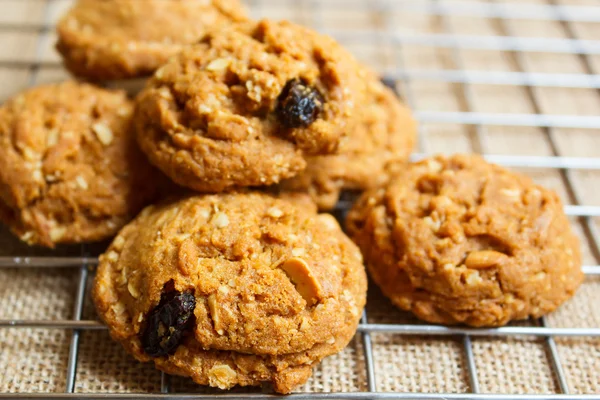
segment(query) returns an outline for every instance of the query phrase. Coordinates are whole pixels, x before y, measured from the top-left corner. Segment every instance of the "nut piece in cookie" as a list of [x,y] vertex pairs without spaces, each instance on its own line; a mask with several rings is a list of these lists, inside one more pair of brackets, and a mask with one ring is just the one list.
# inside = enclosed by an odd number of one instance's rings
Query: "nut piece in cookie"
[[360,121],[339,148],[339,154],[322,156],[306,156],[307,167],[295,177],[285,180],[273,189],[279,192],[307,192],[318,205],[320,210],[326,211],[334,208],[343,190],[359,191],[382,185],[389,177],[388,169],[389,165],[401,165],[405,163],[413,149],[416,141],[416,124],[409,111],[397,98],[394,93],[372,75],[367,90],[368,100],[363,106],[360,116]]
[[398,172],[387,185],[366,192],[349,213],[347,222],[350,235],[363,251],[367,265],[373,279],[397,307],[414,312],[417,317],[435,323],[480,326],[502,326],[510,321],[545,315],[574,295],[583,278],[579,242],[571,229],[560,199],[554,192],[537,185],[529,178],[488,163],[478,156],[457,155],[449,158],[441,157],[426,159]]
[[179,184],[201,192],[219,192],[238,187],[271,185],[296,175],[306,167],[305,154],[334,154],[346,135],[352,134],[361,116],[359,109],[365,101],[370,77],[351,55],[332,39],[292,23],[265,21],[251,22],[208,34],[197,44],[187,47],[171,61],[160,68],[137,99],[137,135],[140,145],[153,164]]
[[93,291],[97,311],[108,326],[112,337],[122,343],[126,350],[140,361],[153,361],[157,368],[168,373],[191,377],[197,383],[226,389],[236,385],[255,386],[269,381],[277,392],[288,393],[310,377],[312,367],[322,359],[343,349],[353,336],[366,300],[366,277],[360,252],[331,216],[317,214],[315,206],[307,204],[305,199],[285,200],[259,193],[245,193],[188,197],[148,207],[131,223],[123,229],[100,260]]
[[246,12],[239,0],[79,0],[60,21],[57,26],[58,36],[57,48],[63,57],[66,66],[74,75],[91,80],[109,80],[142,77],[152,74],[156,69],[185,46],[194,43],[207,32],[215,28],[221,29],[226,26],[247,20]]
[[20,94],[6,102],[0,109],[0,217],[19,238],[28,243],[52,247],[60,243],[77,243],[103,240],[111,237],[156,196],[156,170],[148,163],[136,144],[131,123],[133,105],[124,93],[72,82],[37,87]]

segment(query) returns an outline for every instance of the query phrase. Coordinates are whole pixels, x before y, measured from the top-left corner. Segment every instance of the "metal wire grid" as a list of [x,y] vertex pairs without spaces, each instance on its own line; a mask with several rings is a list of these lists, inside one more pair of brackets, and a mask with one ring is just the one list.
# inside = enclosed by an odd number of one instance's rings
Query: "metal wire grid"
[[[363,0],[306,0],[314,11],[312,24],[319,30],[341,38],[352,34],[353,40],[363,40],[369,43],[380,43],[385,40],[393,41],[397,50],[407,44],[450,48],[455,70],[421,71],[404,69],[401,56],[396,55],[397,69],[385,72],[384,81],[395,87],[400,81],[404,86],[403,97],[410,106],[414,106],[414,94],[410,83],[415,80],[430,80],[460,84],[468,111],[473,109],[473,94],[468,84],[481,84],[525,86],[535,107],[536,114],[494,114],[475,112],[416,112],[419,122],[451,123],[474,125],[479,149],[483,149],[485,128],[490,125],[529,126],[544,128],[552,147],[553,157],[496,155],[485,155],[488,160],[509,167],[549,168],[559,170],[575,204],[565,207],[568,215],[580,217],[595,255],[600,255],[600,234],[590,218],[600,216],[600,207],[584,205],[571,177],[573,170],[600,170],[600,158],[562,157],[555,139],[555,128],[584,128],[600,129],[600,117],[558,116],[542,115],[535,87],[556,87],[600,89],[600,80],[589,57],[600,53],[600,41],[580,40],[575,35],[572,22],[600,22],[600,7],[562,6],[550,0],[550,4],[520,4],[516,7],[504,4],[455,1],[450,4],[436,0]],[[538,320],[536,326],[512,326],[494,329],[450,328],[424,324],[370,324],[365,310],[358,331],[362,336],[368,392],[350,393],[309,393],[286,396],[291,399],[323,398],[332,399],[486,399],[490,400],[547,399],[600,399],[600,395],[570,395],[569,384],[561,363],[554,338],[563,336],[600,338],[600,328],[551,328],[544,317]],[[471,392],[466,394],[378,393],[375,376],[374,357],[370,333],[461,337]],[[523,335],[544,338],[561,394],[537,395],[481,394],[471,339],[475,337],[508,337]],[[0,257],[0,268],[17,267],[72,268],[78,275],[72,320],[0,320],[0,329],[33,328],[72,330],[68,359],[66,393],[38,393],[18,394],[0,393],[0,398],[17,397],[60,398],[129,398],[158,397],[183,399],[188,398],[265,398],[273,396],[262,394],[230,394],[208,395],[171,393],[168,374],[161,374],[161,394],[90,394],[74,393],[79,346],[79,334],[85,330],[107,329],[96,321],[81,320],[89,271],[97,262],[96,257],[90,257],[85,246],[81,246],[80,257]],[[378,8],[387,16],[391,10],[421,12],[441,18],[444,32],[440,34],[407,36],[393,35],[383,38],[375,32],[348,33],[328,30],[320,17],[325,9],[330,7]],[[37,82],[40,68],[59,68],[58,64],[41,61],[42,43],[49,38],[51,8],[60,0],[46,0],[43,25],[0,23],[0,31],[31,31],[39,33],[36,57],[33,61],[16,60],[0,61],[0,67],[30,70],[30,86]],[[578,54],[587,69],[587,74],[558,74],[527,71],[523,52],[546,52]],[[491,49],[507,51],[513,56],[520,72],[466,71],[459,49]],[[504,21],[512,19],[533,19],[560,21],[570,39],[517,38]],[[475,37],[454,34],[447,18],[458,15],[498,19],[505,36],[489,37]],[[586,276],[600,275],[600,265],[583,266]],[[265,7],[265,0],[253,0],[251,5],[256,8]],[[420,133],[421,150],[426,148],[426,136]],[[342,213],[350,205],[342,201],[339,206]],[[422,152],[414,155],[415,160],[426,155]],[[393,23],[386,17],[385,23],[388,28]],[[296,0],[284,0],[279,2],[293,4]]]

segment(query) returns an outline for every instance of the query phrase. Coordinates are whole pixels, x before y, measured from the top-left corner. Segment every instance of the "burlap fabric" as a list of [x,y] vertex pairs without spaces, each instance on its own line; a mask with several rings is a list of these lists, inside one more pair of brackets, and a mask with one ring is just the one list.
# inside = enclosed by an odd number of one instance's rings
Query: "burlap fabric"
[[[249,3],[255,16],[291,19],[335,34],[361,59],[380,71],[457,69],[495,71],[567,73],[583,74],[600,70],[600,56],[589,57],[591,72],[580,56],[569,54],[527,52],[519,54],[494,50],[453,50],[430,46],[405,44],[393,38],[413,35],[453,33],[458,35],[569,38],[572,33],[583,39],[600,40],[600,24],[577,22],[569,24],[548,20],[501,20],[476,17],[440,17],[421,12],[401,11],[395,0],[305,0],[256,0]],[[399,85],[400,92],[416,111],[471,111],[497,113],[534,113],[600,116],[600,94],[594,89],[528,88],[517,86],[447,84],[436,80],[415,80]],[[461,338],[427,337],[375,334],[372,337],[378,390],[388,392],[470,392]],[[52,25],[70,2],[63,0],[2,0],[0,24],[14,27],[0,30],[0,100],[27,87],[34,77],[38,83],[60,80],[66,77],[52,48],[55,37],[36,28],[44,24]],[[533,127],[483,127],[427,123],[422,125],[421,152],[480,152],[518,155],[600,157],[600,130],[560,129],[547,130]],[[0,392],[64,392],[71,331],[58,330],[0,328]],[[474,338],[473,347],[481,389],[485,393],[556,393],[559,389],[545,340],[528,337],[507,338]],[[72,319],[77,279],[77,269],[12,269],[0,269],[0,319]],[[150,366],[136,363],[110,340],[106,331],[86,331],[81,334],[75,388],[76,392],[156,392],[160,390],[160,374]],[[313,377],[300,391],[367,391],[362,341],[358,334],[345,352],[327,359],[315,369]],[[600,340],[587,338],[568,339],[558,338],[556,342],[572,393],[600,394]],[[600,205],[600,171],[572,171],[568,175],[552,169],[523,169],[539,182],[556,189],[567,203],[574,204],[573,188],[584,205]],[[575,298],[547,320],[554,327],[600,327],[600,278],[586,277],[585,283]],[[371,323],[419,323],[410,316],[395,309],[373,286],[369,295],[368,312]],[[0,255],[81,255],[80,247],[61,249],[52,253],[30,249],[20,244],[4,230],[0,230]],[[573,219],[573,224],[580,235],[587,265],[599,265],[600,260],[581,220]],[[173,377],[170,383],[175,392],[215,393],[210,389],[196,386],[186,379]],[[555,4],[597,6],[597,0],[557,0]],[[83,319],[95,319],[94,313],[87,296]],[[547,0],[519,0],[518,4],[545,4]],[[41,59],[41,68],[29,68],[30,63]],[[435,1],[415,0],[412,4],[427,5]],[[453,1],[439,0],[438,4],[452,7]],[[600,229],[600,219],[591,221],[595,229]],[[93,253],[103,246],[86,248]],[[485,5],[485,1],[471,1],[476,5]]]

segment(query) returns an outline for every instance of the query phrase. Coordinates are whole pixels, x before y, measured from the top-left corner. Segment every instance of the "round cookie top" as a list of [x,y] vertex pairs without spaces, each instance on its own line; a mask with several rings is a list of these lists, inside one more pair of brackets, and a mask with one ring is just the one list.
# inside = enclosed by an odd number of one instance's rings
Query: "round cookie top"
[[59,243],[72,243],[101,240],[112,236],[155,196],[156,172],[137,148],[131,125],[133,105],[122,92],[105,90],[90,85],[70,82],[37,87],[25,92],[6,102],[0,109],[0,217],[20,238],[30,244],[38,244],[51,247]]
[[[184,352],[194,352],[194,348],[269,356],[301,353],[320,345],[334,345],[340,336],[350,340],[365,302],[366,278],[359,250],[343,233],[332,215],[317,215],[314,205],[307,208],[305,203],[278,199],[264,194],[248,193],[189,197],[146,208],[135,220],[121,231],[105,254],[101,257],[94,289],[94,298],[99,314],[108,325],[114,337],[129,344],[135,356],[141,359],[166,357],[175,364]],[[178,322],[165,326],[165,313]]]
[[63,56],[67,68],[77,76],[93,80],[122,79],[149,75],[185,46],[195,42],[209,30],[247,20],[245,8],[236,0],[79,0],[57,25],[58,37],[57,49]]
[[558,196],[553,192],[534,184],[531,179],[490,164],[478,156],[458,155],[450,158],[438,157],[424,160],[398,172],[385,187],[374,189],[364,194],[349,214],[347,223],[350,234],[362,250],[372,276],[388,297],[399,307],[414,312],[418,317],[436,323],[452,324],[461,323],[477,326],[503,325],[511,320],[538,317],[553,310],[573,295],[583,278],[578,240],[572,232]]
[[373,77],[367,89],[368,101],[364,104],[360,122],[352,132],[340,145],[339,154],[323,156],[314,156],[306,157],[307,165],[306,169],[294,177],[284,181],[277,187],[279,191],[308,192],[321,210],[330,210],[334,208],[342,190],[363,190],[383,184],[389,178],[385,168],[392,163],[402,163],[407,160],[414,147],[416,140],[416,123],[411,115],[410,110],[400,103],[394,93]]
[[350,54],[332,39],[300,26],[287,22],[264,21],[248,23],[207,35],[200,43],[186,48],[173,60],[158,70],[137,100],[138,140],[152,162],[178,183],[199,191],[220,191],[234,187],[269,185],[296,174],[307,166],[303,154],[329,154],[336,151],[342,137],[351,133],[359,116],[358,110],[366,96],[365,72]]

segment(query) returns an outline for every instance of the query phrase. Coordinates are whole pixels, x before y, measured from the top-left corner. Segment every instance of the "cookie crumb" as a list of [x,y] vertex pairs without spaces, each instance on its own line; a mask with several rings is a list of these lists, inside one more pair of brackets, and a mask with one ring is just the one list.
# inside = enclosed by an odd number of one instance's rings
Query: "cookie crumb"
[[114,251],[110,251],[106,256],[106,257],[109,261],[114,262],[118,261],[119,258],[118,253],[117,253]]
[[308,331],[312,325],[309,319],[305,317],[303,317],[300,325],[299,328],[300,331]]
[[57,176],[52,174],[49,174],[44,177],[46,181],[46,182],[50,183],[55,182],[59,179],[58,178]]
[[28,231],[21,235],[20,239],[24,242],[29,243],[33,237],[34,235],[35,234],[31,231]]
[[117,111],[117,115],[121,117],[126,117],[130,115],[131,113],[131,108],[127,107],[120,107]]
[[204,219],[208,219],[210,217],[211,213],[212,212],[208,209],[204,208],[198,211],[198,214]]
[[474,286],[482,282],[483,280],[480,275],[478,271],[474,270],[472,270],[467,276],[466,281],[467,285],[472,286]]
[[274,218],[279,218],[283,216],[283,211],[276,207],[272,207],[267,210],[267,215]]
[[435,221],[432,217],[428,216],[424,218],[423,217],[423,222],[431,228],[433,232],[438,232],[441,226],[441,221],[437,219]]
[[66,233],[66,227],[62,226],[56,226],[51,228],[49,234],[51,239],[53,243],[54,242],[60,241],[60,240]]
[[32,178],[36,181],[41,181],[43,180],[43,176],[41,170],[37,169],[35,170],[34,170],[32,174]]
[[99,122],[92,125],[92,129],[102,144],[106,146],[110,145],[113,141],[114,135],[111,129],[104,123]]
[[547,275],[546,273],[542,271],[543,272],[538,272],[534,277],[535,280],[541,280],[545,279]]
[[157,79],[162,79],[164,76],[165,67],[162,67],[155,71],[154,77],[159,78]]
[[208,296],[207,301],[210,313],[211,318],[213,322],[214,329],[216,330],[219,335],[223,335],[223,331],[220,327],[220,319],[218,311],[218,304],[216,296],[217,294],[213,293]]
[[46,140],[46,146],[49,148],[53,147],[58,143],[59,131],[56,129],[52,129],[48,131],[48,132]]
[[128,282],[127,287],[128,291],[131,295],[132,297],[136,299],[139,298],[140,294],[136,287],[131,283],[133,282]]
[[118,316],[124,314],[126,310],[125,305],[121,302],[117,302],[110,307],[115,314],[116,315]]
[[117,236],[114,240],[112,244],[115,249],[120,250],[123,248],[125,241],[123,237],[121,236]]
[[211,71],[221,71],[225,69],[231,65],[232,61],[230,58],[220,58],[212,61],[206,66],[206,70]]
[[78,186],[83,190],[87,190],[89,186],[88,187],[88,182],[80,175],[78,175],[75,179]]
[[248,97],[254,101],[258,103],[260,103],[262,99],[262,89],[259,85],[255,85],[253,81],[246,81],[246,86],[248,93]]
[[228,226],[230,221],[228,217],[225,213],[220,212],[214,216],[213,222],[217,228],[224,228]]
[[441,163],[433,159],[428,159],[425,163],[430,173],[437,173],[441,171],[442,169],[443,168]]
[[34,150],[28,147],[26,147],[22,149],[22,153],[24,157],[25,160],[30,161],[35,161],[39,159],[40,157]]
[[213,387],[217,387],[222,390],[229,389],[236,384],[237,373],[228,365],[223,364],[221,365],[216,365],[208,371],[209,385]]
[[517,199],[520,198],[521,194],[521,191],[518,189],[510,189],[504,188],[506,189],[501,189],[500,192],[501,193],[506,196],[509,197]]

